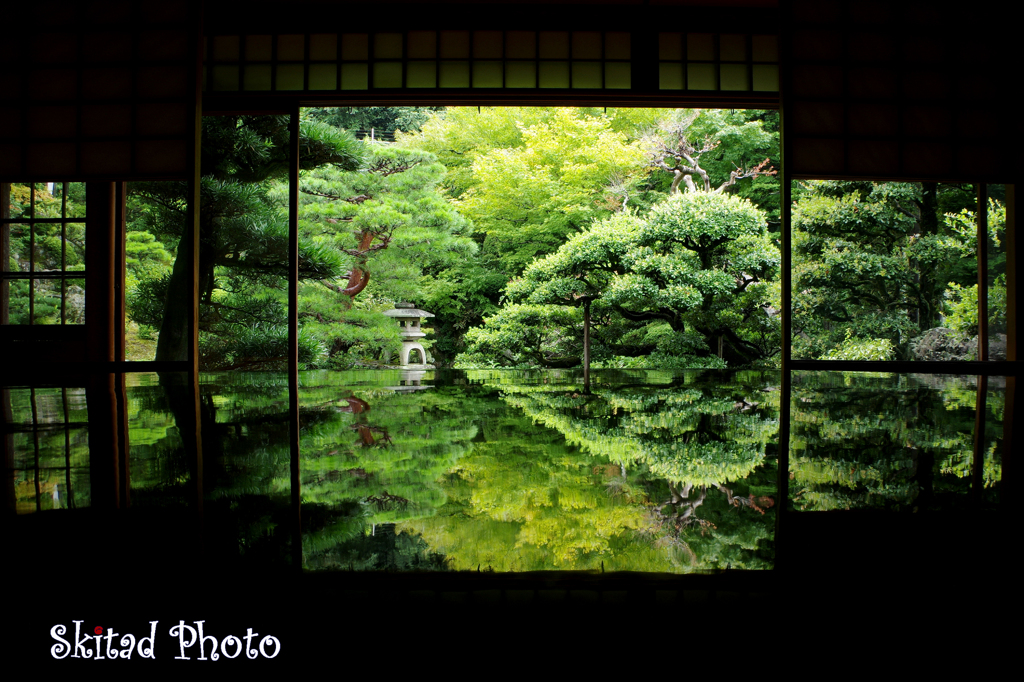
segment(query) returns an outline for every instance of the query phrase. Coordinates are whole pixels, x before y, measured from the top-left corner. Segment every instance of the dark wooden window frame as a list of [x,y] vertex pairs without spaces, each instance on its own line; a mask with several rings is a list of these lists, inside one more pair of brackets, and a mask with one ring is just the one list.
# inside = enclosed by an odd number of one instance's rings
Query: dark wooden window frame
[[[483,97],[440,97],[438,92],[428,94],[401,95],[392,99],[370,94],[365,97],[311,99],[295,97],[286,108],[278,97],[264,102],[260,108],[253,108],[247,97],[231,107],[230,100],[219,100],[203,114],[288,114],[291,118],[291,158],[289,182],[290,259],[289,276],[289,359],[292,526],[297,538],[301,536],[301,484],[299,467],[300,451],[298,396],[298,335],[297,304],[298,276],[298,132],[299,110],[304,106],[460,105],[515,106],[593,106],[700,107],[695,98],[677,95],[652,98],[641,103],[630,97],[616,98],[614,93],[575,97],[504,93]],[[791,252],[792,210],[791,188],[794,177],[786,169],[787,148],[784,123],[780,131],[782,154],[781,185],[782,201],[781,270],[783,309],[782,316],[782,356],[777,494],[782,502],[776,517],[776,547],[784,547],[788,538],[786,517],[800,513],[789,509],[789,454],[792,384],[793,371],[861,371],[948,374],[954,367],[957,374],[978,375],[972,459],[971,503],[979,508],[983,502],[983,477],[985,417],[989,375],[1016,377],[1016,362],[986,362],[987,344],[980,361],[950,364],[926,362],[791,360],[792,256]],[[987,339],[986,312],[987,264],[985,257],[978,256],[979,301],[979,348],[983,339]],[[1004,428],[1003,459],[1009,459],[1012,446],[1012,411],[1008,410]],[[1007,248],[1007,271],[1012,281],[1015,271],[1015,253]],[[978,209],[978,236],[985,235],[985,211]],[[293,549],[293,565],[300,567],[302,563],[300,542]],[[1012,206],[1007,226],[1009,244],[1013,243]],[[978,189],[978,207],[987,206],[984,190]],[[1008,308],[1015,306],[1016,295],[1008,288]],[[781,102],[775,108],[752,102],[749,108],[782,109]],[[1007,486],[1002,484],[1001,505],[1007,506]],[[1013,188],[1009,185],[1009,204],[1013,202]],[[738,100],[733,108],[743,108],[745,103]],[[1012,377],[1007,388],[1012,394],[1014,387]],[[1012,323],[1016,310],[1007,310]],[[914,177],[900,179],[912,183]]]
[[[36,218],[36,198],[39,182],[13,182],[0,184],[0,200],[4,205],[0,213],[0,251],[3,261],[0,272],[0,298],[3,302],[3,307],[0,311],[0,324],[9,325],[9,309],[10,283],[17,281],[29,281],[29,317],[28,326],[37,326],[35,319],[35,282],[42,280],[60,280],[60,326],[67,325],[67,283],[69,279],[87,279],[86,270],[72,271],[67,270],[67,228],[70,223],[86,225],[86,216],[67,217],[67,197],[70,181],[53,181],[54,185],[62,184],[60,217]],[[36,251],[35,246],[36,226],[41,224],[59,224],[61,231],[61,265],[60,270],[36,271]],[[12,225],[28,225],[30,239],[29,272],[8,271],[10,229]],[[13,218],[9,214],[9,193],[13,185],[25,185],[29,187],[30,201],[28,214]]]

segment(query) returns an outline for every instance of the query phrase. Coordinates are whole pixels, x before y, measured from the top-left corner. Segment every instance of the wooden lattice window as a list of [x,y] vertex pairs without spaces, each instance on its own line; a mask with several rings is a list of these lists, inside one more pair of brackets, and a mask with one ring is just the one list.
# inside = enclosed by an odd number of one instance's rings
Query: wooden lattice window
[[15,325],[76,325],[85,323],[85,183],[43,182],[39,183],[16,183],[0,185],[0,255],[2,262],[0,273],[0,323]]
[[14,388],[0,390],[0,407],[3,413],[0,421],[6,448],[11,454],[9,475],[13,478],[16,511],[20,514],[55,509],[90,507],[90,479],[87,413],[84,388]]

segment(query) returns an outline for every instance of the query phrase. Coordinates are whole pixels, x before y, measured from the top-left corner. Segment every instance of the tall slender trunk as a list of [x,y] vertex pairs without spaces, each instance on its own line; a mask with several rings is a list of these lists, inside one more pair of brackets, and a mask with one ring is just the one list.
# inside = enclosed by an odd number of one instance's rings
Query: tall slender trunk
[[[0,266],[6,271],[10,264],[10,223],[5,223],[0,226]],[[10,284],[9,280],[4,279],[0,281],[0,325],[9,325]],[[10,196],[10,183],[0,183],[0,219],[9,218]]]
[[[918,264],[919,280],[918,321],[920,332],[937,326],[939,322],[938,310],[942,292],[938,285],[934,269],[935,265],[922,267]],[[922,186],[922,202],[921,209],[920,230],[921,236],[938,234],[939,225],[937,192],[937,182],[924,182]]]
[[584,376],[584,387],[585,391],[589,391],[590,385],[590,310],[591,302],[588,298],[584,304],[584,356],[583,360]]
[[[163,320],[160,328],[155,359],[159,361],[188,361],[189,333],[189,317],[191,310],[189,296],[193,286],[189,278],[189,265],[188,260],[191,256],[191,248],[187,241],[187,236],[183,236],[179,243],[166,294]],[[212,249],[205,248],[201,237],[199,246],[198,283],[197,291],[201,300],[204,292],[208,291],[213,283],[213,258]],[[200,234],[206,235],[205,225]]]
[[187,236],[183,236],[178,246],[166,294],[163,318],[159,332],[155,360],[160,361],[188,361],[189,321],[190,308],[188,298],[185,293],[192,290],[188,274],[188,260],[191,256],[191,249],[187,241]]

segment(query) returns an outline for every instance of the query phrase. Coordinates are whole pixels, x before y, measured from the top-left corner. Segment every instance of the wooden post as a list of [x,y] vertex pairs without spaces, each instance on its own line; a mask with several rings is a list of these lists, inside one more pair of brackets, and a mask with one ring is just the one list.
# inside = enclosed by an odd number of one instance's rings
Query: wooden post
[[114,374],[94,374],[89,376],[86,383],[86,396],[89,428],[88,432],[90,483],[90,507],[99,510],[108,510],[120,508],[120,444]]
[[87,341],[87,359],[96,362],[109,362],[115,360],[115,289],[116,269],[115,246],[115,184],[111,182],[89,182],[87,186],[86,211],[86,266],[85,270],[86,288],[86,302],[85,317]]
[[989,347],[987,292],[988,294],[988,223],[987,218],[988,198],[987,185],[980,181],[977,185],[977,209],[976,213],[977,241],[978,314],[979,320],[977,349],[976,353],[978,361],[987,361]]
[[790,37],[784,30],[780,36],[781,59],[780,70],[780,191],[781,227],[780,242],[781,308],[780,312],[781,336],[780,406],[779,415],[777,493],[778,500],[775,523],[776,570],[792,569],[785,564],[788,525],[787,520],[789,508],[789,462],[792,374],[791,361],[792,305],[792,178],[789,171],[790,143],[787,133],[789,120],[786,96],[790,75],[784,65],[788,63]]
[[115,185],[114,253],[116,275],[114,279],[115,292],[113,305],[114,325],[113,331],[114,353],[113,359],[117,362],[123,362],[125,358],[125,332],[126,316],[125,293],[124,287],[126,276],[126,206],[127,182],[120,182]]
[[971,478],[971,498],[976,508],[981,506],[983,499],[983,469],[986,439],[985,435],[986,425],[988,375],[981,375],[977,377],[976,406],[973,446],[972,471]]
[[[9,223],[0,222],[0,269],[6,272],[10,261],[10,227]],[[8,279],[0,278],[0,326],[9,324],[10,285]],[[9,218],[10,193],[10,183],[0,183],[0,219]]]
[[16,513],[16,494],[14,470],[14,438],[13,431],[9,428],[13,423],[13,412],[10,389],[3,387],[0,391],[0,449],[2,453],[5,472],[5,499],[8,512],[12,515]]
[[296,103],[291,112],[289,127],[290,135],[289,146],[289,233],[288,312],[289,345],[288,350],[289,402],[290,479],[292,514],[292,556],[293,568],[297,573],[302,571],[301,498],[300,481],[300,430],[298,368],[298,302],[297,293],[299,272],[298,267],[299,248],[298,223],[300,148],[299,108]]

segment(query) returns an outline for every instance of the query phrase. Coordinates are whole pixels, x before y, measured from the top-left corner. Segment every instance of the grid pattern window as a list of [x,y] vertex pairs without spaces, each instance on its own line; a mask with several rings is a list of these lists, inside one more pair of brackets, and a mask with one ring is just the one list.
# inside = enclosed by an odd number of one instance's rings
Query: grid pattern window
[[195,3],[179,0],[157,3],[125,3],[111,0],[72,4],[59,9],[49,4],[14,6],[7,25],[20,28],[9,32],[0,51],[0,64],[7,78],[0,99],[0,174],[7,178],[45,180],[51,177],[156,178],[187,175],[194,120],[194,63],[197,49],[193,32]]
[[15,508],[18,514],[32,513],[46,510],[90,507],[90,480],[86,392],[84,388],[13,388],[2,390],[3,434],[11,468],[8,472],[9,480],[13,480]]
[[85,323],[85,184],[68,182],[6,183],[0,187],[0,251],[3,261],[0,273],[0,323],[12,325],[80,325]]
[[672,90],[743,92],[777,92],[779,88],[779,63],[777,35],[767,35],[663,32],[659,34],[659,90]]
[[575,31],[549,31],[454,30],[365,33],[269,35],[224,35],[208,37],[205,46],[204,90],[214,92],[310,91],[315,92],[410,89],[629,89],[631,85],[631,34],[627,32]]
[[994,65],[1000,63],[998,40],[992,38],[992,27],[968,12],[960,20],[940,26],[928,23],[915,3],[852,2],[848,0],[801,0],[787,4],[786,24],[790,27],[791,44],[787,62],[788,138],[793,152],[789,158],[790,172],[797,176],[828,175],[861,176],[882,175],[942,179],[970,177],[998,180],[1013,175],[1014,155],[1002,153],[1005,129],[999,113],[1007,107],[1001,99],[1008,90]]

